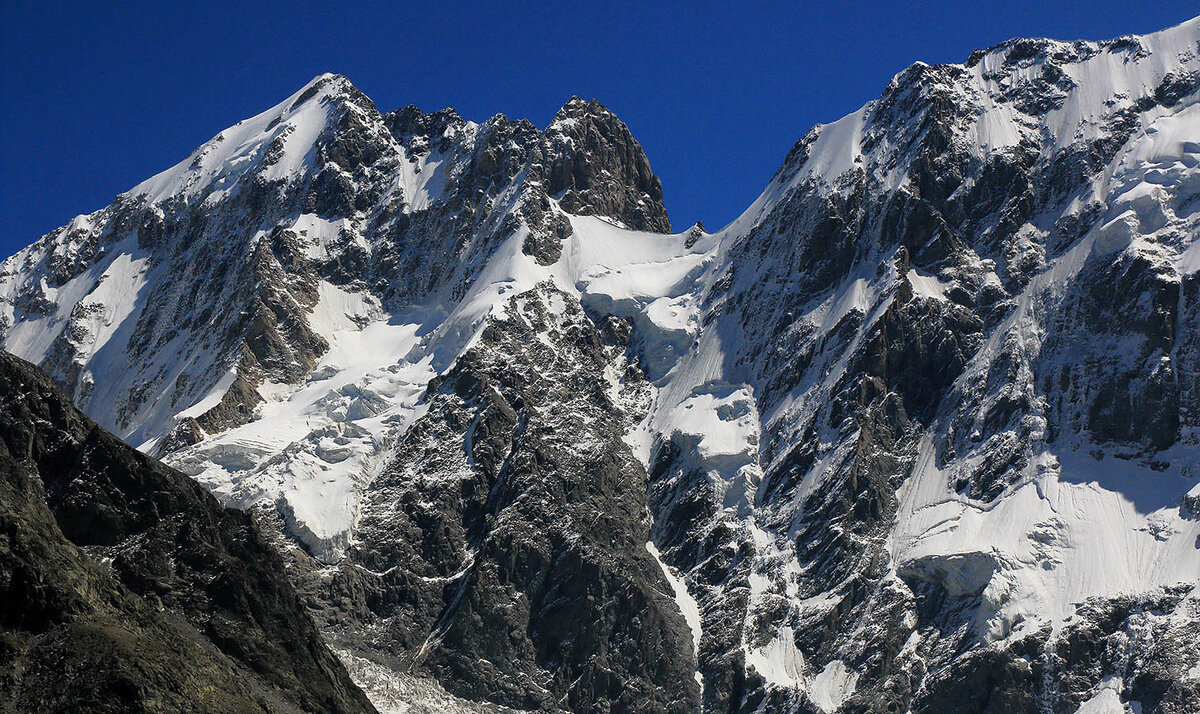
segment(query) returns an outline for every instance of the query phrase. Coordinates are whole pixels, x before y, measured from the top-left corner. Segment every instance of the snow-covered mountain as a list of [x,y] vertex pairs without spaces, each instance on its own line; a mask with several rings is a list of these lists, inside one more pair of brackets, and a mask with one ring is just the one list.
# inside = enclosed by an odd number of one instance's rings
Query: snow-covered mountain
[[99,424],[193,476],[229,505],[256,509],[289,537],[292,576],[330,638],[378,705],[431,678],[455,696],[518,709],[588,711],[1193,711],[1200,707],[1200,158],[1200,18],[1162,32],[1097,43],[1018,39],[972,55],[964,65],[911,65],[861,110],[803,136],[758,200],[723,230],[670,232],[660,184],[627,127],[599,103],[571,99],[545,130],[500,116],[475,125],[451,111],[381,113],[342,76],[322,75],[279,105],[220,134],[181,163],[22,250],[0,267],[0,334],[5,349],[43,366]]

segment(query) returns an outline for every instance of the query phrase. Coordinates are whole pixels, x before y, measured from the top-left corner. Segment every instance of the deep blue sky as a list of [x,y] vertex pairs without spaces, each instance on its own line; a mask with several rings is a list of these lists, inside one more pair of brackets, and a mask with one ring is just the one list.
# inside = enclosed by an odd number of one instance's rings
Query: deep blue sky
[[180,160],[223,128],[274,105],[321,71],[344,73],[385,111],[412,103],[428,111],[451,105],[468,119],[481,120],[500,112],[544,125],[571,94],[599,98],[628,123],[664,184],[666,205],[677,230],[701,218],[711,230],[734,218],[755,198],[792,144],[814,123],[832,121],[877,95],[892,75],[914,61],[962,62],[971,50],[1018,36],[1096,39],[1158,30],[1190,18],[1199,8],[1190,2],[985,2],[852,2],[729,4],[646,2],[493,4],[489,3],[180,2],[65,3],[0,1],[0,123],[0,257],[8,255],[74,216],[102,207],[120,192]]

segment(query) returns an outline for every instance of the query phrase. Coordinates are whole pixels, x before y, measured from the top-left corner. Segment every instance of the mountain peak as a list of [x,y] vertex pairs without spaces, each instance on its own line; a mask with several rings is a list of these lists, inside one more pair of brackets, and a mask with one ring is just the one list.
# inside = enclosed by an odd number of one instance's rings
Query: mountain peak
[[477,124],[450,110],[371,114],[336,75],[320,75],[278,107],[231,129],[195,153],[160,203],[124,202],[65,227],[0,267],[0,335],[6,348],[43,365],[87,412],[184,469],[234,506],[259,508],[304,547],[287,550],[328,631],[393,685],[393,667],[436,677],[455,692],[521,709],[935,711],[975,698],[998,710],[1077,710],[1084,701],[1139,702],[1149,711],[1195,710],[1197,645],[1195,576],[1200,532],[1200,155],[1200,22],[1170,31],[1097,43],[1013,39],[963,65],[912,63],[858,111],[810,130],[744,216],[712,234],[700,224],[668,236],[661,186],[628,126],[598,101],[572,96],[544,129],[499,115]]
[[379,115],[374,103],[343,75],[325,73],[315,77],[281,102],[253,117],[240,121],[216,135],[179,163],[129,190],[125,195],[154,203],[173,198],[186,201],[203,198],[215,191],[231,191],[243,184],[243,178],[253,175],[268,181],[292,180],[313,170],[313,146],[324,133],[348,111],[367,118]]
[[386,121],[392,133],[398,137],[421,135],[432,138],[441,136],[449,127],[460,127],[468,123],[454,108],[445,108],[428,113],[423,112],[420,108],[415,105],[410,104],[401,109],[386,114]]
[[565,130],[581,121],[596,121],[618,125],[628,130],[624,123],[606,106],[597,99],[584,100],[577,95],[573,95],[558,109],[545,131],[550,132]]
[[624,122],[595,98],[586,101],[574,94],[559,110],[544,132],[548,146],[549,171],[548,192],[559,197],[563,209],[576,214],[595,214],[610,217],[631,228],[660,233],[670,232],[670,223],[662,203],[662,184],[652,171],[644,151]]
[[[368,105],[374,110],[374,103],[344,75],[332,73],[323,73],[313,78],[289,98],[291,101],[287,111],[293,111],[309,100],[319,95],[342,101],[350,101],[362,105]],[[278,107],[289,102],[286,100]]]

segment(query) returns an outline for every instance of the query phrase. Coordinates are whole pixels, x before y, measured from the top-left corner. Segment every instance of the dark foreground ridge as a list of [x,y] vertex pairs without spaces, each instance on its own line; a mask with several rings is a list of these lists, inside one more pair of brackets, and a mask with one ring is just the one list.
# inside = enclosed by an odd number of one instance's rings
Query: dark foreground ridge
[[51,712],[111,711],[370,712],[374,709],[324,643],[287,580],[279,556],[265,543],[249,514],[226,509],[190,479],[126,445],[80,413],[57,387],[28,363],[0,351],[0,602],[0,710]]

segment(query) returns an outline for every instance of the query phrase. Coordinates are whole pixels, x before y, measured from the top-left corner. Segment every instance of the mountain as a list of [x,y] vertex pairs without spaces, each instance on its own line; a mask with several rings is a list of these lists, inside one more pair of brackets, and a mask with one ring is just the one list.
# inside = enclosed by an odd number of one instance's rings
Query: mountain
[[1023,38],[973,53],[963,65],[911,65],[860,111],[806,133],[744,215],[714,234],[697,225],[672,235],[659,182],[629,129],[600,103],[571,98],[545,129],[499,116],[477,125],[449,110],[381,112],[343,77],[324,74],[274,108],[223,132],[179,164],[38,241],[0,266],[0,334],[5,349],[39,364],[100,424],[193,477],[223,501],[275,524],[290,577],[324,633],[379,707],[405,711],[414,682],[446,690],[447,701],[540,711],[1196,711],[1200,704],[1200,44],[1200,18],[1158,33],[1093,43]]
[[193,481],[129,447],[81,414],[55,385],[30,364],[0,352],[0,522],[4,533],[0,555],[0,591],[3,597],[0,698],[6,711],[153,711],[374,712],[320,636],[284,573],[282,560],[245,513],[225,509]]

